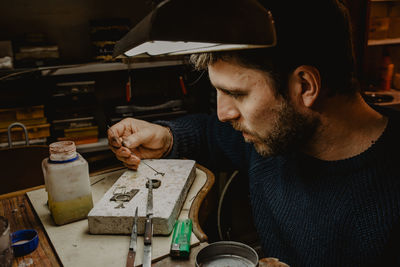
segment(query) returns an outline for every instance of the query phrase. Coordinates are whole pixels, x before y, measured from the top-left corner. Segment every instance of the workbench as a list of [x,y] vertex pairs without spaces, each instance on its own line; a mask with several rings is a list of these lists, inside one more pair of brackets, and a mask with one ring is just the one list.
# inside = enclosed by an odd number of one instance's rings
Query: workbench
[[[31,265],[50,266],[67,266],[57,251],[60,251],[59,246],[55,247],[52,241],[53,235],[47,233],[42,221],[36,212],[27,194],[31,194],[38,190],[43,189],[44,185],[39,187],[27,189],[22,191],[9,193],[10,194],[0,195],[0,215],[6,217],[9,221],[12,232],[22,229],[33,229],[37,230],[39,237],[39,245],[37,249],[28,255],[14,259],[13,266],[27,266]],[[207,210],[204,206],[212,205],[207,201],[207,196],[214,182],[214,175],[207,169],[197,164],[195,167],[206,175],[206,181],[202,185],[199,190],[196,190],[194,198],[192,193],[189,210],[182,212],[188,212],[187,216],[193,220],[193,233],[198,241],[192,248],[189,260],[175,260],[166,255],[153,262],[153,266],[183,266],[194,266],[194,260],[198,251],[207,244],[207,236],[202,230],[200,225],[199,218],[204,219],[207,214]],[[114,168],[100,173],[95,173],[91,174],[91,181],[95,181],[99,177],[103,176],[110,172],[119,171]],[[77,254],[78,261],[87,262],[85,258],[85,253]],[[129,240],[129,235],[125,237]]]

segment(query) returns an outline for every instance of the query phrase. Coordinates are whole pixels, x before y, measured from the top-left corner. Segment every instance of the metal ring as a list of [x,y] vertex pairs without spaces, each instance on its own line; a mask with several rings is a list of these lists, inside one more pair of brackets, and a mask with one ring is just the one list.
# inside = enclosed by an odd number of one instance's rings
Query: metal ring
[[[152,188],[155,189],[159,188],[161,184],[161,180],[157,179],[151,179],[152,183]],[[146,188],[150,187],[149,186],[149,181],[147,181],[146,184]]]

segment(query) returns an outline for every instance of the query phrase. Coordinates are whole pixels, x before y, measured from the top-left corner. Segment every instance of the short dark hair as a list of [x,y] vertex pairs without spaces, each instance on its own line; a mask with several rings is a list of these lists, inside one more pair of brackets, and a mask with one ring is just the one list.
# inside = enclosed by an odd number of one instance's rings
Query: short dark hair
[[288,75],[300,65],[308,65],[316,67],[320,72],[323,87],[326,95],[347,94],[353,94],[359,90],[355,75],[356,66],[352,38],[352,32],[349,12],[342,0],[310,0],[294,1],[272,0],[259,0],[262,5],[272,13],[275,21],[277,36],[277,44],[274,48],[213,52],[191,55],[191,61],[197,69],[206,69],[208,65],[220,60],[229,62],[233,61],[244,66],[269,72],[278,85],[276,89],[280,95],[286,96]]

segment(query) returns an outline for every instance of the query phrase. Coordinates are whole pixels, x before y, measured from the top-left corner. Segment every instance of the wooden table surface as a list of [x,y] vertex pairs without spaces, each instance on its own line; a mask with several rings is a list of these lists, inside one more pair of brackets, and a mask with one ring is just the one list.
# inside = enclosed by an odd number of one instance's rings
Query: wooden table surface
[[[36,250],[27,255],[19,257],[15,257],[13,263],[13,267],[30,266],[63,266],[47,235],[26,194],[26,191],[33,190],[31,189],[0,196],[0,215],[8,219],[11,232],[23,229],[34,229],[38,232],[39,238],[39,244]],[[201,189],[192,205],[189,216],[193,221],[194,227],[193,231],[202,243],[199,246],[192,248],[190,259],[186,261],[178,260],[174,260],[168,257],[158,262],[152,264],[152,266],[177,266],[177,264],[182,267],[189,266],[194,266],[194,262],[195,256],[199,250],[207,244],[207,237],[202,231],[198,224],[198,218],[204,216],[199,216],[199,212],[203,215],[204,211],[200,211],[200,206],[208,206],[206,198],[207,194],[214,182],[214,178],[213,174],[203,167],[198,165],[197,167],[207,172],[208,178],[206,185]],[[44,186],[40,186],[33,189],[37,189]]]
[[34,229],[38,232],[39,238],[39,244],[37,249],[30,254],[20,257],[15,257],[13,263],[13,267],[24,266],[47,266],[62,266],[62,265],[44,230],[44,229],[34,211],[33,207],[32,207],[26,194],[16,196],[3,199],[0,200],[0,214],[9,220],[11,233],[22,229]]

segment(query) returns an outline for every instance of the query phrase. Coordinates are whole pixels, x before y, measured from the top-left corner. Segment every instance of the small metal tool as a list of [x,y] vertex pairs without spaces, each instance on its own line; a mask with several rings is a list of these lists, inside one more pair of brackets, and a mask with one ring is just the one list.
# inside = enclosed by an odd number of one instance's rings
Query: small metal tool
[[146,216],[145,227],[144,240],[143,261],[143,267],[150,267],[151,265],[152,244],[153,226],[152,222],[153,212],[153,196],[152,187],[152,183],[149,178],[148,196],[146,210]]
[[137,241],[137,231],[138,213],[138,207],[136,207],[135,216],[132,230],[130,242],[129,250],[128,254],[126,267],[134,267],[135,257],[136,253]]
[[166,173],[160,172],[156,170],[148,164],[146,162],[142,161],[141,162],[147,166],[155,172],[155,175],[159,175],[158,174],[162,176],[166,175],[164,174]]

